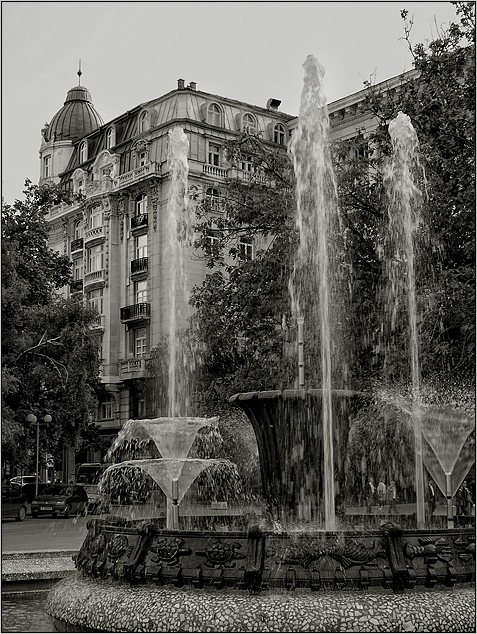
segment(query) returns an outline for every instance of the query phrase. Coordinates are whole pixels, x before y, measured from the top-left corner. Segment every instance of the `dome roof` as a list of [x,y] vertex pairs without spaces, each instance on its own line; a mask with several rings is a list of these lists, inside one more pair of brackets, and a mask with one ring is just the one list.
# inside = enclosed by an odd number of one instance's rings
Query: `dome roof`
[[79,85],[69,90],[63,106],[54,116],[51,121],[48,130],[48,139],[57,141],[66,140],[76,140],[99,128],[104,122],[94,107],[90,93],[86,87]]

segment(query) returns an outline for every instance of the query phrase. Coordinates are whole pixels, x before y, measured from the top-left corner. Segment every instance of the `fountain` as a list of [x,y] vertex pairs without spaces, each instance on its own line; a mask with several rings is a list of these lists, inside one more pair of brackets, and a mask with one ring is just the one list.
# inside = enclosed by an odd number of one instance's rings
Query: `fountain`
[[[337,221],[335,187],[326,144],[327,116],[322,84],[323,70],[311,55],[305,63],[305,79],[299,125],[290,150],[297,175],[298,228],[301,235],[300,248],[290,285],[293,311],[298,323],[298,385],[292,390],[239,393],[230,399],[249,416],[257,438],[263,486],[272,520],[250,523],[247,531],[178,530],[178,502],[202,465],[187,456],[196,433],[212,421],[184,418],[188,408],[178,404],[186,385],[175,381],[188,366],[175,351],[168,372],[175,389],[167,418],[129,422],[117,439],[116,448],[129,441],[153,439],[162,458],[121,463],[137,466],[152,476],[169,500],[168,526],[164,529],[154,518],[140,521],[116,517],[89,520],[87,537],[76,558],[77,576],[61,581],[50,593],[47,610],[56,620],[59,631],[211,631],[215,632],[444,631],[475,631],[474,589],[468,584],[475,579],[475,534],[471,529],[405,530],[385,517],[379,530],[345,530],[334,499],[343,492],[348,435],[355,415],[372,401],[371,395],[346,389],[346,367],[330,367],[341,333],[330,325],[339,285],[336,277],[338,256],[329,246]],[[426,465],[438,463],[446,476],[450,469],[453,488],[459,478],[456,467],[464,442],[468,442],[471,426],[463,425],[453,449],[443,453],[428,417],[421,415],[415,448]],[[319,323],[321,389],[306,387],[303,354],[303,326]],[[420,415],[422,406],[413,392],[412,417]],[[312,283],[315,290],[310,307],[305,283]],[[332,377],[341,374],[339,388],[332,387]],[[183,159],[178,161],[180,174],[186,173]],[[470,462],[468,454],[460,474]],[[123,467],[114,465],[110,473]]]

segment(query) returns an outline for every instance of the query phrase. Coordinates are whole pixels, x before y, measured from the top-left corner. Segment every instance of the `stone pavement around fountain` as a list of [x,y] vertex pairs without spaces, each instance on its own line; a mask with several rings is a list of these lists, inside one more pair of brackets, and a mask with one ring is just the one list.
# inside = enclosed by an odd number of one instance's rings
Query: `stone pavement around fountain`
[[390,592],[356,592],[272,593],[250,594],[246,591],[179,588],[164,586],[131,587],[127,585],[83,578],[78,575],[64,580],[51,592],[48,601],[47,612],[67,628],[59,631],[184,632],[457,632],[475,632],[475,588],[466,586],[453,590],[424,591],[397,595]]
[[59,580],[76,573],[73,557],[78,551],[53,550],[40,552],[16,552],[2,553],[2,593],[21,592],[48,588]]

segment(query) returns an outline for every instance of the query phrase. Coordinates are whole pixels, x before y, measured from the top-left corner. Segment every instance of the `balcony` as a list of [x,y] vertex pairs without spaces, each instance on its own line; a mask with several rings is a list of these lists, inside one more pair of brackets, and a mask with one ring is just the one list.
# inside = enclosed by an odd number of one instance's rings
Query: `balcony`
[[83,238],[79,238],[77,239],[72,241],[71,244],[71,252],[72,254],[77,251],[79,251],[83,249]]
[[121,360],[118,363],[118,370],[119,378],[123,380],[139,378],[145,378],[149,376],[149,372],[146,368],[146,358],[133,358],[135,359]]
[[99,329],[104,330],[105,324],[105,316],[103,315],[97,315],[92,322],[90,328],[94,330],[98,330]]
[[202,170],[203,174],[211,176],[215,178],[221,178],[225,179],[227,176],[227,169],[212,165],[208,164],[204,164]]
[[96,239],[97,243],[104,241],[105,237],[105,226],[103,225],[101,226],[86,230],[85,233],[84,244],[89,243]]
[[148,271],[148,257],[143,257],[131,261],[130,265],[131,275],[146,272]]
[[240,169],[234,168],[230,168],[228,171],[228,178],[235,180],[240,180],[246,183],[258,183],[273,186],[273,182],[266,176],[262,174],[252,171],[248,171]]
[[135,183],[151,175],[161,175],[161,168],[159,164],[155,162],[151,162],[146,164],[119,176],[113,180],[113,188],[118,189]]
[[70,291],[73,292],[82,292],[83,288],[83,279],[77,279],[79,280],[75,280],[70,283]]
[[100,281],[104,281],[105,279],[105,273],[104,269],[87,273],[84,276],[84,287],[85,287],[90,284]]
[[121,323],[127,323],[137,321],[149,320],[150,310],[150,304],[144,302],[120,308],[120,313]]
[[143,213],[138,215],[131,218],[131,229],[136,229],[142,227],[147,227],[148,225],[148,215],[147,213]]

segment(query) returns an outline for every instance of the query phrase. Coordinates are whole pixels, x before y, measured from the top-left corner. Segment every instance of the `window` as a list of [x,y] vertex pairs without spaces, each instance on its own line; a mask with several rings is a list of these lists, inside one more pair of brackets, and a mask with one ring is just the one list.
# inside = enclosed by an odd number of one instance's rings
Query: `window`
[[74,238],[75,240],[79,239],[83,237],[83,221],[80,220],[75,223],[74,232]]
[[43,174],[45,178],[47,178],[51,176],[51,156],[49,155],[44,158],[44,172]]
[[139,124],[139,131],[140,133],[145,132],[148,128],[148,112],[144,112],[140,115]]
[[220,146],[215,144],[209,143],[208,162],[210,165],[219,166],[220,164]]
[[110,127],[107,132],[106,143],[107,150],[115,145],[115,129],[112,127]]
[[88,272],[92,272],[99,271],[103,269],[103,245],[98,245],[88,249]]
[[253,259],[253,248],[252,239],[244,237],[240,239],[239,246],[239,256],[242,261],[249,261]]
[[138,396],[137,405],[137,409],[138,417],[141,418],[145,418],[146,416],[146,400],[143,394]]
[[208,246],[209,249],[211,254],[214,254],[218,248],[218,246],[220,242],[220,235],[218,231],[214,230],[209,230],[207,238]]
[[220,108],[217,104],[213,103],[208,106],[207,111],[207,123],[214,126],[221,127],[222,114]]
[[146,355],[147,349],[146,328],[141,328],[136,330],[135,329],[134,338],[134,354],[136,358],[140,358]]
[[103,213],[101,208],[99,207],[95,207],[91,212],[89,222],[89,229],[92,229],[103,226]]
[[144,281],[136,282],[135,285],[135,303],[137,304],[147,302],[147,282],[145,279]]
[[80,157],[80,163],[82,163],[86,161],[88,157],[87,154],[87,144],[85,140],[82,144],[81,144],[79,153]]
[[219,190],[215,188],[208,188],[206,191],[206,199],[207,207],[211,210],[220,211],[221,206]]
[[83,258],[78,258],[73,261],[73,277],[75,281],[84,279],[83,278]]
[[278,144],[284,145],[285,143],[285,129],[283,125],[279,123],[274,126],[273,131],[273,141]]
[[242,118],[242,129],[243,131],[247,131],[251,133],[255,133],[257,130],[257,126],[256,121],[253,115],[248,113],[245,113]]
[[138,154],[138,166],[140,167],[146,165],[147,159],[147,153],[144,151],[143,151]]
[[113,419],[114,406],[115,402],[113,396],[108,396],[101,402],[100,411],[100,420]]
[[147,196],[144,194],[140,194],[136,199],[135,204],[135,208],[136,216],[139,216],[143,214],[147,213]]
[[147,234],[143,234],[145,235],[138,236],[136,239],[136,259],[147,257]]
[[240,162],[240,169],[247,172],[254,172],[255,170],[255,166],[253,165],[253,161],[252,157],[249,156],[245,156]]
[[101,315],[103,312],[103,289],[96,289],[87,293],[87,299],[89,306],[97,311]]

